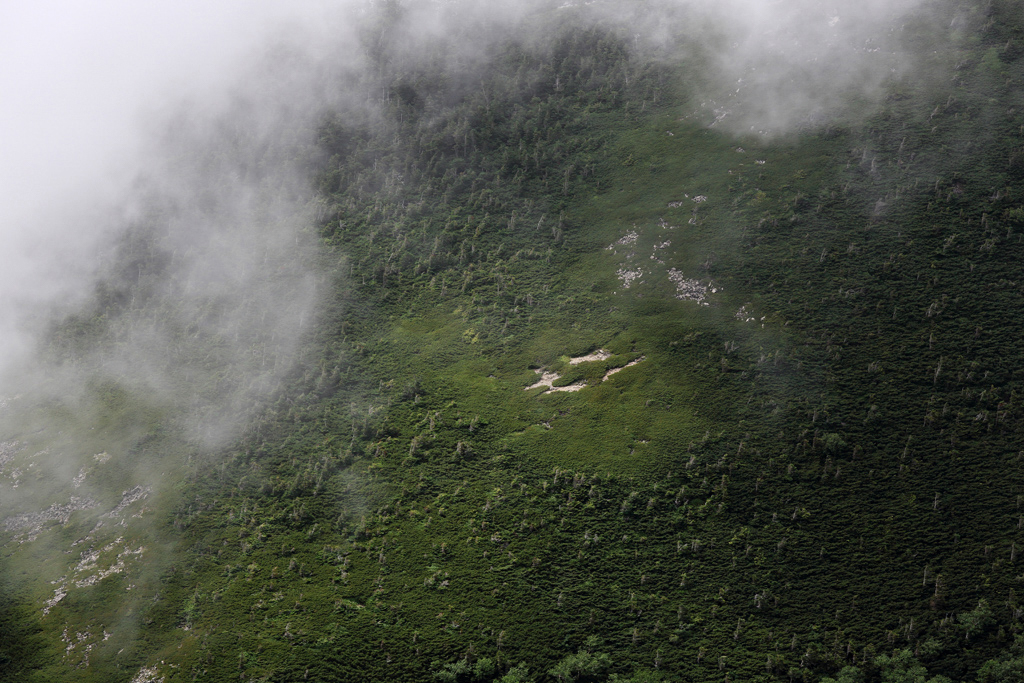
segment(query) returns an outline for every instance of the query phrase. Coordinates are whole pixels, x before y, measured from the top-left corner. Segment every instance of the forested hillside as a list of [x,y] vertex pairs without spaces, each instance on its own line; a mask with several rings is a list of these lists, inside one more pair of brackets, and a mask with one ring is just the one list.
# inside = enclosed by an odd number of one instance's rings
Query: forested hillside
[[[729,104],[710,105],[705,56],[682,40],[644,40],[621,22],[584,7],[548,10],[504,24],[467,23],[461,35],[408,40],[402,6],[388,3],[366,23],[365,64],[336,78],[339,92],[306,138],[284,149],[226,125],[237,146],[256,139],[244,167],[270,188],[274,163],[300,167],[312,178],[303,217],[316,277],[298,284],[286,259],[264,254],[247,309],[304,332],[293,350],[242,325],[209,325],[233,314],[218,299],[177,306],[190,284],[172,268],[179,249],[161,236],[179,209],[159,204],[129,225],[89,305],[52,323],[43,350],[58,386],[65,371],[107,367],[93,349],[130,348],[143,320],[175,330],[166,362],[186,369],[189,403],[179,404],[127,377],[104,371],[72,398],[43,392],[5,399],[0,454],[0,679],[14,681],[848,681],[1017,681],[1024,670],[1024,448],[1020,430],[1024,411],[1024,6],[1016,0],[943,0],[906,19],[892,37],[914,69],[894,70],[879,98],[839,114],[801,116],[791,130],[739,134],[729,127]],[[314,320],[262,303],[298,286],[316,303]],[[242,416],[230,439],[206,438],[221,414]],[[198,144],[196,167],[220,169],[218,157]],[[482,35],[488,48],[462,51],[463,40]]]

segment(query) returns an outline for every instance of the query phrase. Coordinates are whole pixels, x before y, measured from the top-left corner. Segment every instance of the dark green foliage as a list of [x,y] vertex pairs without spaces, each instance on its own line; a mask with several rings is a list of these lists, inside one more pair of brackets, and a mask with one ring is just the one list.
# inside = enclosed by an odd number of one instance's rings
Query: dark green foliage
[[[421,46],[414,61],[384,35],[403,16],[396,2],[369,52],[376,68],[355,84],[382,109],[378,118],[356,107],[325,117],[316,144],[320,255],[333,279],[316,329],[305,341],[297,363],[239,440],[212,458],[193,460],[167,523],[168,564],[146,602],[130,607],[141,622],[135,642],[93,655],[127,681],[143,663],[164,661],[167,680],[648,681],[709,680],[873,682],[1019,679],[1023,464],[1020,448],[1024,232],[1023,45],[1019,2],[949,3],[934,10],[961,33],[911,34],[947,46],[925,58],[939,79],[889,84],[889,96],[864,126],[810,132],[792,141],[737,140],[679,118],[687,69],[645,62],[617,31],[554,21],[534,40],[501,39],[454,79],[444,45]],[[96,401],[153,438],[160,408],[132,405],[130,388],[103,384]],[[55,332],[55,354],[69,354],[105,330],[107,313],[68,322]],[[83,623],[122,587],[112,576],[52,613]],[[716,287],[705,305],[677,298],[668,269]],[[558,372],[554,387],[585,385],[576,392],[523,391],[539,379],[536,370]],[[646,274],[627,289],[618,272],[642,254]],[[102,312],[128,305],[127,292],[98,294]],[[56,618],[46,632],[53,662],[61,661]],[[156,447],[129,429],[137,452]],[[609,357],[572,364],[601,348]],[[135,242],[125,252],[150,263]]]
[[1024,680],[1024,641],[1021,636],[1016,636],[1013,644],[999,657],[985,663],[978,672],[977,680],[982,683],[989,683],[1016,682]]
[[17,681],[42,663],[42,649],[44,642],[29,606],[24,603],[20,593],[13,590],[9,581],[3,579],[0,583],[0,681]]
[[503,672],[494,660],[485,657],[478,660],[472,665],[465,659],[441,666],[439,662],[434,662],[431,668],[436,670],[433,675],[433,679],[445,683],[487,683],[494,681],[501,683],[530,683],[534,680],[529,675],[529,671],[525,664],[514,666]]
[[602,680],[606,671],[611,667],[611,660],[608,654],[592,651],[601,644],[598,638],[589,637],[586,648],[582,648],[575,654],[568,655],[564,658],[552,669],[548,673],[560,682],[581,682]]
[[892,655],[881,655],[875,659],[874,664],[880,671],[882,683],[925,683],[926,679],[931,683],[948,683],[949,679],[942,676],[928,678],[926,670],[914,657],[910,650],[896,650]]
[[846,666],[837,673],[835,678],[827,677],[822,678],[820,683],[864,683],[865,676],[862,670],[854,666]]

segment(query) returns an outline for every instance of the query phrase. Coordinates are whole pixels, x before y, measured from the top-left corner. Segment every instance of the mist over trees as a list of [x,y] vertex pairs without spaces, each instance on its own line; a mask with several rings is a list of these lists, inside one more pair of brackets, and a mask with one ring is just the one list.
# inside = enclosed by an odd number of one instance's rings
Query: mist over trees
[[[124,22],[88,41],[74,36],[74,10],[50,33],[80,47],[117,35],[109,54],[83,52],[83,67],[138,56],[110,89],[98,74],[76,112],[94,139],[41,134],[62,90],[83,72],[40,59],[36,71],[2,71],[3,84],[41,84],[43,95],[3,109],[3,136],[26,135],[1,171],[8,181],[0,237],[11,262],[0,279],[0,680],[153,681],[199,680],[682,681],[1002,681],[1020,676],[1022,635],[1017,563],[1021,545],[1020,269],[1024,208],[1024,11],[1012,0],[872,3],[836,8],[817,3],[677,2],[620,3],[354,2],[283,8],[223,6],[198,23],[189,4],[146,11],[108,4],[96,16]],[[34,12],[19,9],[26,36],[42,30]],[[34,54],[7,28],[9,55]]]

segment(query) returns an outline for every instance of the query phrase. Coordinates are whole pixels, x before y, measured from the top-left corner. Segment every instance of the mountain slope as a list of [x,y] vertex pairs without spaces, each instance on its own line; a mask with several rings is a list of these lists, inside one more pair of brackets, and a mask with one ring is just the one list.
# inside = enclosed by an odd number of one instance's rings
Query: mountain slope
[[[39,661],[24,660],[38,680],[601,680],[613,675],[642,680],[817,680],[826,675],[974,679],[987,660],[1013,658],[1022,611],[1016,597],[1021,518],[1019,323],[1024,150],[1020,3],[950,3],[905,26],[902,39],[925,64],[928,79],[894,78],[875,112],[861,121],[807,119],[787,136],[737,136],[701,104],[700,55],[658,52],[585,11],[542,14],[468,62],[443,41],[406,49],[400,12],[382,19],[366,72],[344,87],[366,94],[324,117],[301,162],[315,170],[319,313],[280,388],[255,404],[243,435],[213,452],[192,437],[173,407],[140,401],[137,387],[100,385],[78,405],[99,406],[95,442],[78,443],[79,457],[124,452],[170,469],[133,522],[132,475],[111,473],[105,499],[6,526],[5,572],[35,566],[55,548],[74,548],[72,565],[53,569],[59,592],[26,576],[21,593],[42,618],[1,620],[47,642]],[[89,432],[94,420],[39,403],[26,410],[47,425],[58,419],[73,436],[38,435],[21,420],[10,462],[25,473],[32,453]],[[118,334],[68,319],[54,332],[56,358]],[[93,319],[114,319],[126,299],[103,299]],[[139,281],[161,263],[142,258]],[[95,523],[122,515],[116,533]],[[55,502],[67,482],[50,474]]]

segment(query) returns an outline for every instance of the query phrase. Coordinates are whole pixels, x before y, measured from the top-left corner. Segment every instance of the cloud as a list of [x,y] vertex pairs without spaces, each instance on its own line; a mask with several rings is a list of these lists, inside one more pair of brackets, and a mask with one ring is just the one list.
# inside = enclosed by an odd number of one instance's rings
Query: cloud
[[[74,351],[81,374],[69,385],[66,363],[60,374],[63,395],[99,372],[136,389],[156,391],[164,401],[193,409],[196,395],[223,401],[222,417],[237,411],[245,396],[267,390],[283,372],[312,313],[316,277],[309,224],[310,182],[301,163],[302,149],[311,145],[317,114],[329,103],[323,94],[326,62],[350,66],[356,41],[336,3],[246,1],[137,3],[118,0],[84,4],[53,1],[5,7],[0,32],[0,229],[0,396],[43,385],[56,371],[39,363],[39,347],[59,319],[90,318],[106,343]],[[199,392],[197,357],[202,352],[207,369],[221,361],[219,381]],[[206,422],[203,433],[230,432]]]
[[684,88],[696,97],[689,114],[701,122],[737,134],[782,135],[834,121],[850,122],[864,115],[879,99],[889,78],[904,75],[913,63],[904,34],[911,18],[930,11],[934,0],[870,0],[854,3],[825,0],[640,0],[626,3],[603,0],[571,0],[562,6],[596,14],[634,37],[634,45],[647,50],[650,56],[670,59],[684,67]]
[[[630,2],[441,1],[396,2],[227,0],[213,4],[193,1],[142,3],[114,0],[85,4],[45,0],[5,8],[0,32],[0,246],[0,396],[17,392],[54,320],[94,316],[110,343],[78,354],[79,360],[132,386],[154,390],[198,413],[214,398],[223,399],[222,415],[239,411],[250,392],[266,392],[288,365],[304,326],[313,318],[317,277],[309,216],[310,184],[302,160],[311,145],[317,117],[350,95],[338,86],[340,72],[355,73],[364,50],[385,46],[397,65],[442,41],[452,69],[478,69],[498,26],[517,26],[515,36],[543,25],[543,13],[571,11],[617,26],[637,46],[673,53],[689,69],[687,86],[695,93],[686,112],[705,124],[737,133],[782,134],[827,122],[852,120],[877,102],[887,80],[907,65],[901,46],[905,17],[927,6],[926,0],[875,0],[843,5],[815,0],[657,0]],[[199,356],[209,369],[217,359],[228,376],[198,392],[188,387],[200,373]],[[373,14],[404,14],[389,30]],[[206,424],[204,431],[230,434]]]
[[770,135],[819,126],[832,120],[847,123],[862,117],[882,96],[886,81],[901,75],[909,65],[903,39],[906,17],[923,5],[922,0],[870,1],[840,4],[815,0],[794,0],[772,2],[728,1],[714,5],[710,20],[717,29],[717,39],[708,45],[711,69],[716,85],[703,105],[712,109],[716,124],[737,132],[751,132]]

